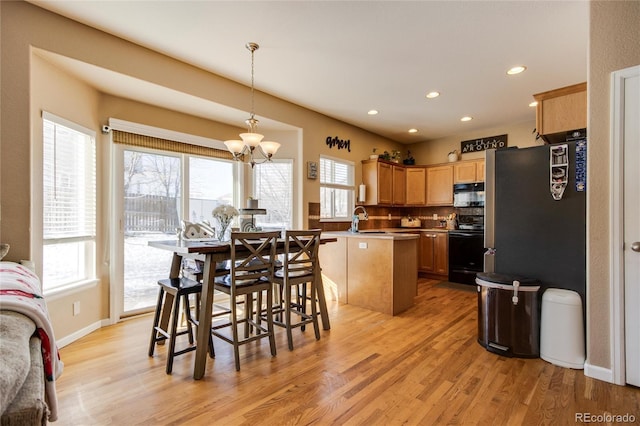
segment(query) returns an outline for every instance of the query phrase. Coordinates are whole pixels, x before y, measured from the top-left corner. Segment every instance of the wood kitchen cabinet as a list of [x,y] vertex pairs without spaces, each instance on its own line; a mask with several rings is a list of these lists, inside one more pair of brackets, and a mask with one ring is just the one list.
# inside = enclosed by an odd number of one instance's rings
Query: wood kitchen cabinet
[[402,205],[406,204],[406,171],[405,167],[392,165],[393,188],[392,193],[392,205]]
[[431,275],[439,275],[444,276],[448,275],[448,232],[423,231],[420,235],[418,254],[418,263],[419,271]]
[[454,164],[454,183],[462,183],[483,182],[485,173],[485,163],[483,159],[479,160],[462,161]]
[[476,177],[478,182],[484,182],[485,180],[485,160],[478,160],[476,163]]
[[364,205],[373,205],[384,204],[391,205],[393,201],[393,169],[391,164],[376,160],[364,160],[362,163],[362,180],[367,189]]
[[538,103],[536,107],[536,128],[539,135],[543,136],[579,129],[587,128],[587,82],[532,95]]
[[426,205],[426,167],[410,167],[406,169],[406,205]]
[[444,166],[427,167],[426,170],[427,175],[426,178],[426,205],[430,206],[449,205],[453,205],[453,191],[454,169],[452,165],[442,165]]
[[367,187],[364,205],[404,205],[406,202],[406,171],[405,167],[373,159],[375,160],[362,160],[362,181]]

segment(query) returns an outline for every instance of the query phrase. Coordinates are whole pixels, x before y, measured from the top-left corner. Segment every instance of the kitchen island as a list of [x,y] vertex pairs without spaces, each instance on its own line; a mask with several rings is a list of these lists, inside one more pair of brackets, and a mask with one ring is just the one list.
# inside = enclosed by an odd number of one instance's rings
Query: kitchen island
[[356,233],[347,231],[339,232],[322,232],[323,236],[337,238],[337,242],[328,247],[321,247],[320,252],[323,280],[326,286],[336,289],[338,301],[390,315],[396,315],[411,307],[417,292],[417,247],[419,235],[414,233],[388,232],[377,230],[368,230]]

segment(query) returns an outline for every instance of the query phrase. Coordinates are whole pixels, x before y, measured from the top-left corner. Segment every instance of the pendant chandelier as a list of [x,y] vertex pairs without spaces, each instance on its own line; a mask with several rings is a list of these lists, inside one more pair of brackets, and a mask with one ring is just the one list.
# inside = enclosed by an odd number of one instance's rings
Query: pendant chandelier
[[[271,157],[275,154],[280,146],[279,143],[271,141],[262,141],[264,136],[256,132],[258,121],[255,117],[254,112],[254,53],[259,47],[258,43],[248,42],[245,47],[251,52],[251,107],[250,116],[245,122],[248,127],[248,132],[239,134],[241,140],[228,140],[224,142],[228,150],[233,154],[233,158],[237,161],[246,161],[245,155],[248,155],[248,162],[253,168],[256,163],[262,163],[267,161],[271,161]],[[262,155],[263,159],[258,161],[253,156],[257,151]]]

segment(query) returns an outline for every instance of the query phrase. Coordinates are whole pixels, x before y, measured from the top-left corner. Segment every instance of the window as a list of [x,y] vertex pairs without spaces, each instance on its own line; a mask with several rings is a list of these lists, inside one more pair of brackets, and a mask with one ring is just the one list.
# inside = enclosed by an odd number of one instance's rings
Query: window
[[350,216],[354,206],[354,164],[349,161],[320,157],[320,213],[321,219],[329,219],[350,220]]
[[293,165],[292,160],[274,160],[271,162],[267,162],[256,165],[253,170],[253,185],[254,191],[253,196],[259,200],[259,207],[266,209],[266,215],[260,215],[254,217],[256,226],[266,229],[284,229],[291,228],[293,215],[292,211],[293,199]]
[[234,205],[234,163],[228,160],[196,157],[189,156],[189,189],[188,216],[187,220],[193,222],[201,222],[205,220],[214,226],[217,226],[217,221],[213,218],[212,213],[213,209],[219,205],[224,204]]
[[43,114],[43,291],[95,279],[96,196],[96,153],[94,132],[47,113]]

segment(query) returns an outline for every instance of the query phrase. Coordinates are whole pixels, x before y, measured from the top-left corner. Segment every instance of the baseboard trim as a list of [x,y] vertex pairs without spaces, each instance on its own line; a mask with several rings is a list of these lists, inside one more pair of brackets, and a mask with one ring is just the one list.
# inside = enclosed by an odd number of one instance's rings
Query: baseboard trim
[[606,382],[615,384],[613,375],[613,371],[610,369],[592,365],[587,362],[584,365],[584,374],[588,377],[594,378]]
[[93,323],[86,327],[75,332],[60,339],[57,339],[56,342],[58,348],[62,348],[87,335],[101,328],[102,327],[110,324],[108,319]]

